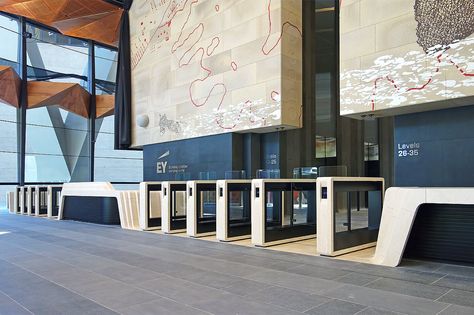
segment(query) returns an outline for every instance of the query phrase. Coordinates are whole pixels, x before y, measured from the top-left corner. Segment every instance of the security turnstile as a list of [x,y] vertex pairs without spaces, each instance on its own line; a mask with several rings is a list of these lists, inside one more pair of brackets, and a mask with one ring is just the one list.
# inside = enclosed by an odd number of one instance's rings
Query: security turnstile
[[34,211],[31,211],[37,216],[46,216],[48,213],[48,187],[46,186],[36,186],[34,190],[33,191],[33,203],[32,203]]
[[21,214],[24,206],[23,202],[24,198],[23,191],[21,186],[17,186],[15,189],[14,204],[14,209],[13,213],[17,214]]
[[162,213],[161,209],[162,205],[162,182],[141,182],[140,185],[140,210],[139,221],[140,229],[145,230],[149,230],[160,229],[162,224]]
[[216,231],[216,181],[205,180],[201,181],[187,181],[187,234],[192,237],[198,237],[210,235],[214,235]]
[[165,233],[177,233],[186,231],[186,205],[187,201],[186,194],[186,182],[177,181],[162,182],[162,231]]
[[216,216],[217,220],[216,233],[217,239],[221,241],[230,241],[249,238],[251,237],[251,180],[219,180],[217,183],[217,205]]
[[34,205],[34,195],[35,187],[33,186],[27,186],[26,189],[26,211],[26,215],[28,215],[30,216],[35,214]]
[[329,256],[335,256],[370,247],[375,246],[377,239],[381,219],[384,193],[384,179],[371,177],[322,177],[317,179],[317,205],[318,209],[317,218],[318,235],[317,242],[317,252],[322,255]]
[[19,188],[19,214],[26,215],[28,214],[28,205],[29,201],[28,192],[28,187],[24,186],[23,186]]
[[47,206],[47,216],[50,218],[59,216],[58,215],[61,202],[61,197],[62,185],[52,185],[47,187],[47,199],[48,197]]
[[312,238],[316,237],[316,181],[309,179],[257,179],[252,181],[252,243],[256,246],[267,246],[295,241]]

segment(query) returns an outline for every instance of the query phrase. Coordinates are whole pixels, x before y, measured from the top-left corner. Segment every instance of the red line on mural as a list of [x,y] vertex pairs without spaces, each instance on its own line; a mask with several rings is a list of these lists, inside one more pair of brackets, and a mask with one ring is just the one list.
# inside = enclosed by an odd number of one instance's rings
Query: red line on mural
[[269,29],[268,34],[261,48],[262,53],[265,55],[269,55],[277,46],[280,42],[282,38],[285,26],[291,27],[295,29],[299,34],[302,38],[302,31],[294,24],[289,21],[284,22],[281,27],[281,31],[279,36],[277,40],[272,47],[267,50],[264,49],[267,45],[270,37],[272,33],[272,29],[271,8],[271,0],[269,0],[268,7],[267,5],[268,17]]
[[[220,42],[220,38],[218,37],[214,37],[211,41],[210,45],[207,47],[206,52],[207,56],[208,56],[212,55],[217,47],[219,46]],[[209,49],[212,48],[212,49],[210,52]]]
[[[411,87],[406,89],[405,92],[419,91],[423,90],[434,81],[433,78],[436,73],[440,72],[440,63],[442,62],[443,54],[440,54],[436,57],[437,61],[437,65],[434,72],[428,79],[425,83],[420,86]],[[376,110],[375,109],[375,99],[377,92],[377,82],[380,80],[386,79],[396,90],[400,90],[400,88],[395,82],[395,81],[388,76],[384,77],[380,77],[374,80],[374,85],[371,102],[372,111]],[[447,60],[454,66],[455,66],[459,73],[464,76],[469,77],[474,77],[474,73],[468,73],[457,64],[451,59]]]
[[232,61],[231,63],[231,67],[233,71],[237,71],[238,67],[236,63],[237,62]]

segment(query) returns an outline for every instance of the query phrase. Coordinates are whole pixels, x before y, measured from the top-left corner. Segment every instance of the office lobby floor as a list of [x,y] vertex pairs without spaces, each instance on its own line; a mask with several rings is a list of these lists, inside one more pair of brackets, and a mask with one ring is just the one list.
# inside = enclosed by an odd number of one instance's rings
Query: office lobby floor
[[389,268],[346,261],[200,240],[153,233],[126,231],[119,228],[14,215],[0,211],[0,314],[225,314],[444,314],[474,314],[474,268],[432,262],[406,261],[399,268]]

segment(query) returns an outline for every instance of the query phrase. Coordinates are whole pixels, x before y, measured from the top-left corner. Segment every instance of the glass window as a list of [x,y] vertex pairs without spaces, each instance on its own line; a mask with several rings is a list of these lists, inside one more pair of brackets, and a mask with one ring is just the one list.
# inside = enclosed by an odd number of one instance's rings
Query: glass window
[[[95,181],[122,182],[140,182],[143,178],[143,155],[142,151],[114,150],[114,115],[110,115],[96,119],[96,133],[94,165]],[[95,46],[96,78],[96,95],[109,95],[113,96],[115,93],[115,85],[117,65],[117,51],[99,46]]]
[[2,44],[0,51],[0,65],[8,66],[12,66],[18,73],[18,61],[19,47],[18,42],[19,44],[19,25],[18,20],[0,14],[0,40]]
[[336,30],[336,18],[337,20],[336,8],[337,2],[334,0],[317,0],[315,4],[314,52],[315,78],[315,106],[316,120],[315,124],[316,132],[316,157],[318,160],[318,164],[323,165],[330,163],[327,158],[336,158],[336,132],[337,106],[336,89],[338,77],[337,73]]
[[[58,33],[39,28],[33,25],[27,24],[27,31],[33,35],[27,41],[28,79],[32,81],[45,81],[59,83],[53,86],[39,86],[38,90],[49,95],[46,97],[42,96],[33,103],[29,100],[29,108],[27,112],[25,178],[25,182],[56,182],[87,181],[89,177],[89,159],[90,151],[88,125],[88,118],[80,115],[81,108],[76,103],[65,103],[60,93],[67,93],[68,86],[64,83],[75,83],[87,89],[88,61],[88,42],[64,36]],[[33,93],[30,88],[29,94]]]
[[[18,110],[12,105],[0,101],[0,183],[6,184],[11,182],[13,185],[0,185],[0,210],[7,207],[6,200],[7,202],[6,193],[15,189],[15,185],[18,179],[17,177],[18,155],[18,139],[17,135],[18,129],[18,121],[17,116]],[[18,73],[19,24],[18,20],[0,14],[0,40],[1,44],[0,55],[0,66],[12,67]]]

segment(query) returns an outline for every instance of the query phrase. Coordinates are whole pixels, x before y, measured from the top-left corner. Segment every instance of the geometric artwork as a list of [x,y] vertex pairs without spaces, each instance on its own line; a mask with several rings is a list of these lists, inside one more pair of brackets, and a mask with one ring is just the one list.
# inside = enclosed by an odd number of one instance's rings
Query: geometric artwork
[[[302,4],[299,0],[135,0],[129,12],[130,20],[132,80],[132,145],[137,146],[229,132],[268,132],[284,128],[300,128],[302,119]],[[137,120],[147,120],[147,125],[137,124]]]
[[340,18],[340,114],[360,119],[370,115],[382,116],[472,104],[474,92],[474,0],[343,0],[341,4]]

